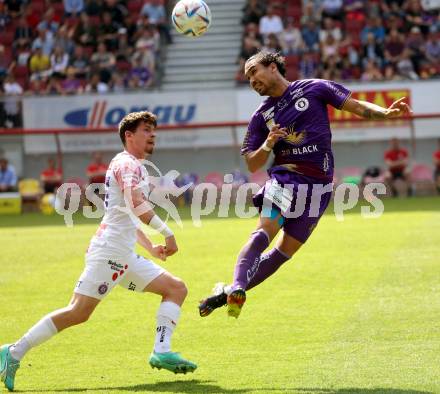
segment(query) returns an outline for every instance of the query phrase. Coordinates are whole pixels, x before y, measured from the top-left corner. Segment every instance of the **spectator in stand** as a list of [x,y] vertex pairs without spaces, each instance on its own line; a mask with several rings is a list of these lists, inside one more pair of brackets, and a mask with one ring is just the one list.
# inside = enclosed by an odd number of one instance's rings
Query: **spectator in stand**
[[61,83],[61,87],[64,93],[67,94],[73,95],[74,94],[82,93],[83,88],[82,90],[81,82],[76,76],[76,71],[74,67],[68,66],[66,72],[66,77]]
[[400,81],[403,79],[396,71],[395,66],[391,64],[386,64],[384,70],[384,79],[388,81]]
[[309,21],[312,20],[321,20],[322,18],[322,6],[323,0],[303,0],[302,3],[303,8],[302,11],[301,24],[304,25]]
[[126,91],[126,88],[124,80],[124,76],[119,73],[114,73],[112,74],[111,87],[111,91],[114,93],[122,93]]
[[401,57],[397,64],[397,68],[400,75],[401,75],[405,78],[413,80],[417,80],[420,78],[419,77],[414,68],[413,64],[410,59],[408,51],[404,51],[404,52]]
[[69,67],[73,69],[76,77],[81,78],[85,78],[88,73],[89,73],[90,69],[89,57],[85,55],[84,51],[84,47],[79,44],[75,46],[73,55],[70,59],[69,63]]
[[136,38],[137,38],[138,28],[137,22],[136,20],[136,16],[132,14],[128,14],[124,19],[124,21],[123,25],[127,32],[128,43],[132,46],[134,47]]
[[243,8],[242,11],[243,11],[242,24],[245,26],[249,24],[250,23],[259,24],[261,18],[264,16],[265,12],[265,7],[257,0],[248,0],[246,4]]
[[276,34],[271,33],[267,36],[266,40],[266,44],[263,46],[263,50],[267,52],[276,53],[281,51],[282,49],[280,43]]
[[239,57],[238,61],[241,69],[244,65],[245,61],[255,54],[261,49],[261,43],[256,39],[249,35],[248,35],[243,38],[242,47]]
[[373,34],[376,43],[380,44],[384,41],[386,33],[382,21],[380,17],[368,18],[366,24],[361,32],[361,42],[366,45],[369,33]]
[[119,61],[123,60],[124,61],[128,61],[131,57],[134,51],[134,49],[132,45],[130,45],[128,37],[127,30],[125,27],[122,27],[118,29],[117,41],[116,60]]
[[80,15],[84,10],[84,0],[63,0],[65,14],[67,17]]
[[329,17],[333,19],[341,20],[342,22],[343,16],[343,0],[324,0],[322,4],[322,16],[325,17]]
[[274,7],[270,5],[267,9],[267,14],[260,19],[259,27],[259,31],[265,40],[269,34],[273,33],[277,35],[281,33],[284,29],[282,21],[280,17],[274,13]]
[[438,149],[434,152],[433,156],[434,170],[434,179],[438,193],[440,194],[440,139],[438,139]]
[[436,34],[434,33],[429,33],[427,41],[425,45],[425,50],[426,58],[429,63],[434,66],[438,66],[440,63],[440,40],[436,39]]
[[40,177],[41,182],[43,187],[44,193],[56,193],[57,188],[62,185],[62,176],[63,178],[62,172],[60,168],[56,168],[56,164],[54,158],[48,158],[48,167],[41,172]]
[[86,3],[85,12],[90,16],[99,16],[101,15],[103,11],[102,0],[87,0]]
[[6,158],[0,158],[0,192],[13,192],[17,190],[17,178],[15,168],[10,164]]
[[45,94],[45,89],[46,87],[44,82],[40,79],[33,79],[29,84],[28,91],[27,89],[26,94],[40,96]]
[[238,59],[239,68],[238,68],[236,76],[236,81],[240,83],[248,83],[248,81],[244,74],[244,66],[247,59],[248,59],[259,51],[261,47],[261,43],[251,35],[249,34],[243,37],[242,46]]
[[325,40],[321,44],[321,53],[322,59],[325,63],[331,57],[333,57],[337,59],[339,58],[339,44],[331,34],[330,34],[328,35],[327,35]]
[[345,19],[359,22],[362,25],[365,20],[365,16],[366,4],[365,0],[344,0],[344,5],[343,7],[345,15]]
[[90,184],[95,183],[104,183],[105,181],[106,172],[108,168],[108,164],[104,163],[102,155],[100,152],[95,152],[93,155],[93,160],[88,166],[86,172],[87,177]]
[[430,18],[428,14],[424,11],[421,5],[420,0],[409,0],[405,3],[404,7],[406,23],[406,29],[409,30],[413,27],[418,27],[424,35],[428,34],[430,26]]
[[61,77],[65,76],[66,71],[69,61],[69,54],[65,53],[63,48],[61,47],[55,47],[53,53],[50,58],[51,68],[51,74],[54,75]]
[[5,2],[9,15],[14,19],[18,18],[21,15],[22,11],[22,7],[25,2],[26,1],[20,0],[7,0],[3,2]]
[[395,29],[392,29],[389,34],[385,41],[384,55],[387,62],[392,64],[396,66],[398,62],[404,58],[405,47],[403,38],[399,32]]
[[155,30],[153,26],[149,28],[143,28],[140,32],[140,36],[136,43],[136,49],[133,56],[137,57],[139,56],[142,60],[142,66],[146,67],[153,73],[155,69],[156,59],[157,39],[155,36]]
[[14,36],[13,49],[16,51],[31,44],[33,37],[33,32],[31,28],[28,24],[25,16],[21,16],[18,21],[15,31]]
[[33,30],[35,30],[37,26],[40,21],[40,16],[38,12],[35,9],[32,2],[29,2],[28,4],[24,6],[24,15],[26,19],[28,26]]
[[331,35],[335,40],[335,41],[340,42],[342,41],[342,33],[341,29],[337,26],[335,24],[334,20],[328,17],[323,20],[323,26],[319,34],[319,39],[321,43],[325,42],[327,38],[327,36]]
[[79,23],[75,27],[72,35],[75,43],[80,44],[84,46],[97,46],[97,29],[92,23],[91,25],[90,19],[87,13],[83,12],[81,14]]
[[49,95],[61,95],[65,93],[62,86],[60,76],[56,74],[50,76],[49,80],[48,80],[44,90],[44,94]]
[[387,166],[387,171],[385,174],[385,179],[391,189],[393,196],[397,196],[397,191],[395,185],[395,181],[399,179],[404,182],[407,190],[408,195],[410,191],[410,175],[408,170],[409,160],[409,155],[407,150],[401,147],[398,138],[393,138],[390,142],[390,149],[385,152],[384,156],[385,162]]
[[425,52],[426,51],[425,44],[425,40],[421,32],[419,27],[413,26],[409,33],[406,37],[406,48],[410,57],[412,63],[417,73],[419,73],[422,63],[426,61]]
[[317,77],[318,68],[317,65],[313,52],[309,51],[307,51],[301,56],[299,66],[299,71],[300,79],[312,79]]
[[120,26],[122,26],[124,22],[124,19],[128,12],[127,8],[122,4],[127,2],[124,1],[124,2],[116,0],[105,0],[102,9],[103,12],[107,12],[111,14],[111,19],[115,22]]
[[307,21],[306,25],[302,30],[302,37],[305,45],[308,51],[318,52],[320,47],[319,45],[320,43],[320,31],[315,21],[314,20],[311,20]]
[[21,108],[20,98],[23,94],[23,88],[15,79],[14,75],[11,73],[7,75],[3,84],[3,89],[5,97],[4,102],[4,109],[6,117],[6,127],[21,127],[22,125],[21,115],[20,106]]
[[149,21],[152,25],[156,26],[161,36],[165,38],[167,43],[170,44],[172,41],[167,20],[166,11],[164,6],[160,0],[149,0],[144,3],[141,11],[141,15],[148,16]]
[[127,84],[129,88],[135,90],[140,88],[144,88],[150,86],[152,82],[151,73],[149,69],[142,64],[142,60],[141,56],[134,56],[132,59],[132,67],[127,77]]
[[104,12],[101,18],[101,22],[99,26],[98,31],[99,40],[104,42],[109,50],[113,50],[117,48],[117,35],[120,25],[113,21],[110,12]]
[[44,15],[43,20],[41,20],[37,27],[38,30],[46,30],[52,33],[52,35],[55,35],[60,25],[61,20],[60,16],[56,15],[53,7],[49,7],[46,11]]
[[302,53],[304,50],[304,43],[302,39],[301,31],[294,25],[294,21],[291,17],[287,19],[287,23],[285,29],[280,33],[279,37],[283,55],[296,55]]
[[380,68],[383,65],[384,57],[383,51],[381,45],[377,43],[374,33],[370,31],[367,35],[367,37],[362,49],[363,61],[364,67],[370,60],[374,61]]
[[341,80],[342,76],[342,73],[341,64],[337,56],[331,55],[333,56],[329,56],[327,60],[323,65],[322,75],[322,79],[331,80]]
[[5,49],[4,45],[0,44],[0,79],[1,81],[5,75],[13,68],[14,64],[9,62],[5,55]]
[[85,92],[88,93],[96,93],[103,94],[108,92],[109,88],[108,84],[100,80],[100,74],[98,73],[93,73],[91,76],[89,81],[85,88]]
[[94,70],[99,71],[101,81],[107,83],[111,78],[111,74],[114,69],[116,61],[114,54],[108,50],[106,45],[104,42],[100,42],[97,48],[97,52],[94,53],[91,58],[91,65]]
[[60,26],[60,27],[56,33],[54,39],[54,47],[58,46],[63,48],[64,52],[68,54],[70,58],[73,53],[75,44],[71,38],[69,36],[68,26],[65,24]]
[[361,80],[367,82],[375,81],[379,81],[383,80],[383,76],[374,59],[371,59],[366,62],[364,71],[361,76]]
[[43,27],[42,27],[38,29],[38,34],[37,38],[33,41],[32,46],[32,50],[36,49],[37,46],[41,47],[44,54],[49,57],[51,54],[53,49],[54,43],[54,38],[53,33],[47,30]]
[[50,60],[48,56],[44,54],[41,45],[37,43],[34,47],[34,53],[31,55],[29,63],[29,69],[31,73],[31,81],[35,79],[43,79],[47,78],[50,74]]

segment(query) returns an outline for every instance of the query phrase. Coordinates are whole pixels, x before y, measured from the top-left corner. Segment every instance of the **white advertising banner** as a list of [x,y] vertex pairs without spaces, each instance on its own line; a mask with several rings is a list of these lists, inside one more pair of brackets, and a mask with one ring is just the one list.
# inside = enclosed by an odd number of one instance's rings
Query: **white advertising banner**
[[[121,147],[117,131],[117,126],[122,117],[130,112],[148,109],[157,115],[159,125],[185,125],[195,123],[228,122],[248,122],[252,114],[264,99],[249,88],[244,87],[237,90],[181,92],[152,92],[120,95],[88,95],[61,97],[23,98],[24,128],[43,129],[84,127],[114,127],[114,133],[60,134],[60,144],[63,152],[118,151]],[[383,140],[395,136],[408,139],[414,131],[416,138],[430,138],[440,136],[439,119],[414,121],[412,131],[410,122],[376,123],[337,123],[337,119],[351,120],[356,116],[330,108],[329,115],[332,122],[333,138],[334,142]],[[402,82],[388,83],[346,84],[353,92],[354,97],[363,100],[371,101],[383,106],[388,105],[398,97],[407,96],[415,114],[439,113],[440,81],[412,82]],[[158,132],[157,149],[169,149],[232,146],[237,145],[231,128],[207,128],[205,129],[186,129]],[[25,137],[25,153],[51,153],[56,152],[55,138],[51,135],[30,135]],[[241,143],[245,128],[238,128],[238,143]]]
[[[47,129],[85,127],[95,128],[100,127],[114,127],[114,134],[108,133],[73,134],[60,134],[60,141],[62,152],[80,152],[97,150],[108,151],[120,150],[121,145],[117,132],[118,123],[127,114],[134,111],[147,110],[151,111],[157,115],[159,125],[184,125],[194,123],[225,122],[232,121],[236,116],[235,101],[236,91],[221,91],[219,92],[202,92],[186,93],[182,92],[168,93],[149,93],[117,95],[90,95],[62,97],[52,97],[24,98],[23,103],[24,127],[32,129]],[[225,146],[232,145],[231,129],[186,129],[182,130],[158,132],[157,148],[181,148],[211,146]],[[54,137],[50,135],[27,135],[25,139],[25,152],[30,153],[52,153],[56,151],[56,146]]]

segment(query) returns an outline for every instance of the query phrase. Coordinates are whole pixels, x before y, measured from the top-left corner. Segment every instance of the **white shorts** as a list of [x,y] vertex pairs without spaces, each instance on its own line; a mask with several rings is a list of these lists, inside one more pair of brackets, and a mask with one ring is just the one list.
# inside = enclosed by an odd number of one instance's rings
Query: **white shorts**
[[110,258],[107,256],[95,253],[92,255],[86,254],[85,262],[86,266],[75,287],[74,292],[101,300],[117,285],[119,285],[129,290],[134,291],[142,292],[149,283],[167,270],[145,258],[134,253],[125,258],[115,257]]

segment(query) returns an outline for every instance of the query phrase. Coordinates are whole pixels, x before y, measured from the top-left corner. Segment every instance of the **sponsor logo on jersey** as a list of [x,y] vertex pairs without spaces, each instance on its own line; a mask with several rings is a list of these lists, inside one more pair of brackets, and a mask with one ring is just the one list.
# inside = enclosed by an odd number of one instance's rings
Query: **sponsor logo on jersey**
[[262,112],[262,115],[264,119],[266,122],[274,118],[274,111],[275,107],[272,107],[270,108],[264,112]]
[[309,106],[309,102],[307,98],[303,97],[301,98],[295,102],[295,109],[301,112],[307,110]]
[[108,290],[108,283],[105,283],[101,284],[98,288],[98,292],[100,295],[104,295]]
[[295,131],[294,124],[293,124],[287,127],[287,129],[288,137],[285,137],[285,141],[289,142],[291,144],[295,145],[299,145],[304,142],[305,139],[307,134],[306,130],[300,131]]
[[297,88],[299,89],[296,89],[291,92],[290,91],[291,99],[295,99],[300,97],[303,96],[304,92],[302,88]]

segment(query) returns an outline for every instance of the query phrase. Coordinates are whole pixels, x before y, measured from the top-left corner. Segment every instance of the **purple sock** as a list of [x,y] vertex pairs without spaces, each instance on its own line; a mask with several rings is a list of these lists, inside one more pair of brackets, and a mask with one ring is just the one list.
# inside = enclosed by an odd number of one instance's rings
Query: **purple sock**
[[255,274],[255,272],[258,267],[262,252],[267,248],[270,242],[267,234],[262,228],[252,233],[250,238],[246,245],[242,249],[239,254],[235,268],[233,284],[233,288],[242,287],[240,288],[246,289],[250,280]]
[[291,258],[278,250],[278,249],[274,248],[267,252],[266,254],[262,255],[260,259],[256,269],[253,273],[254,273],[245,290],[249,290],[262,282],[278,270],[279,267],[285,262]]

